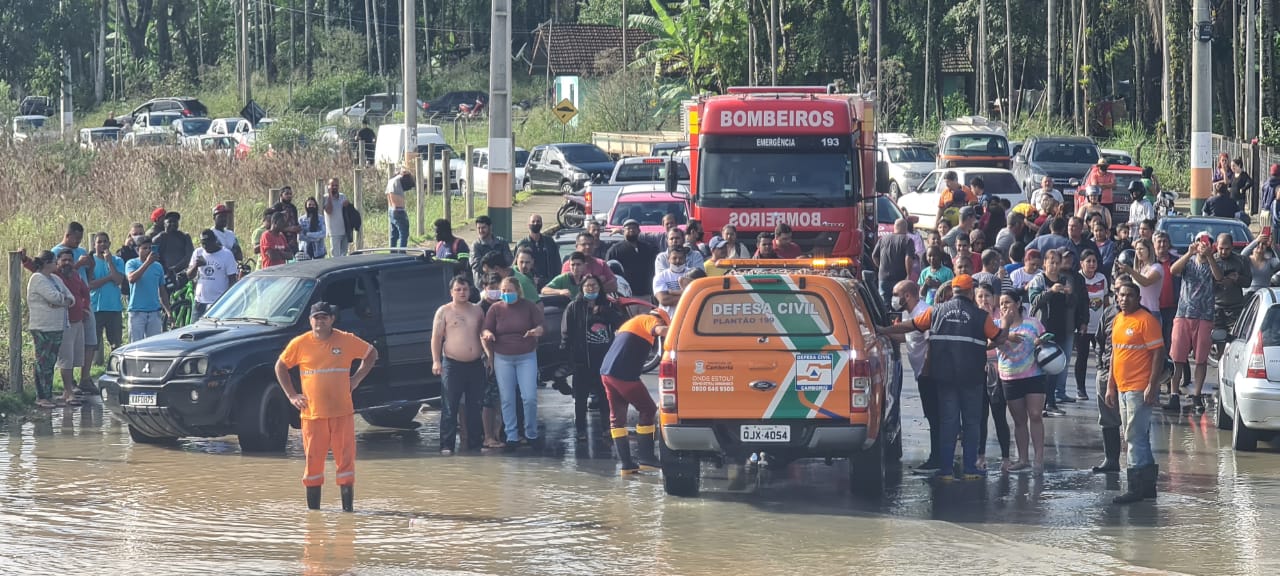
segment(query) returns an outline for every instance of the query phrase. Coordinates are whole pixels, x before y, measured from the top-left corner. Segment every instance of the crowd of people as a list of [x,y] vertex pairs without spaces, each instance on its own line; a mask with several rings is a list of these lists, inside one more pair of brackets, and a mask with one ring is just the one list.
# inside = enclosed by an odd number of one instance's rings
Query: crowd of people
[[[938,214],[955,214],[955,224],[941,216],[935,233],[918,234],[908,220],[898,220],[893,233],[879,237],[872,254],[883,296],[901,316],[900,323],[884,331],[905,344],[906,358],[914,371],[930,432],[930,456],[915,469],[948,481],[955,477],[953,457],[958,436],[964,452],[962,478],[985,476],[987,424],[993,422],[1001,452],[1001,473],[1040,472],[1044,469],[1044,418],[1065,416],[1064,406],[1090,400],[1087,372],[1091,355],[1097,358],[1095,394],[1105,453],[1095,472],[1119,472],[1122,441],[1128,443],[1128,490],[1114,501],[1128,503],[1155,497],[1156,466],[1149,441],[1152,410],[1206,412],[1204,388],[1214,328],[1227,327],[1239,317],[1249,291],[1269,285],[1280,264],[1266,231],[1239,253],[1229,233],[1213,238],[1202,232],[1181,255],[1172,248],[1169,236],[1158,228],[1148,195],[1149,178],[1133,182],[1130,215],[1146,218],[1114,223],[1110,211],[1100,203],[1102,189],[1091,186],[1070,213],[1048,177],[1027,203],[1011,206],[982,193],[981,186],[960,187],[954,172],[944,176],[947,192]],[[1227,201],[1245,185],[1237,169],[1234,184],[1218,183]],[[1016,453],[1011,450],[1010,417]],[[1243,216],[1237,207],[1227,217]],[[1074,372],[1075,391],[1068,390]],[[936,366],[946,366],[944,379]]]

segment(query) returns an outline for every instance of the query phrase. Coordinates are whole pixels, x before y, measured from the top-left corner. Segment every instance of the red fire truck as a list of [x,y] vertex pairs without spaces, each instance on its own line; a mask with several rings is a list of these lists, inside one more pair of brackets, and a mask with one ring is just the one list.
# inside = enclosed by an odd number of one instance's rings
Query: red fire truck
[[705,96],[686,103],[684,123],[689,145],[690,190],[693,217],[700,219],[709,233],[729,224],[734,225],[743,241],[753,241],[760,232],[771,231],[782,221],[791,226],[794,240],[806,254],[860,258],[876,237],[876,175],[874,102],[858,95],[835,94],[827,87],[731,87],[726,95]]

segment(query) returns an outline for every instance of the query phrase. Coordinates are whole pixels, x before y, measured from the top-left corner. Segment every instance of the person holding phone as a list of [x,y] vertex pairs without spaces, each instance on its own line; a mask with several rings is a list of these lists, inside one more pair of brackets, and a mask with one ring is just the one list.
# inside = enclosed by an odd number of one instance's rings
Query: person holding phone
[[1182,255],[1171,267],[1171,273],[1182,278],[1181,290],[1172,327],[1171,357],[1175,365],[1169,403],[1163,407],[1168,411],[1180,411],[1179,391],[1185,383],[1184,370],[1188,363],[1188,357],[1194,353],[1193,400],[1197,413],[1203,413],[1205,408],[1201,393],[1206,374],[1215,312],[1214,284],[1226,280],[1223,273],[1212,253],[1211,238],[1207,232],[1201,232],[1190,245],[1186,254]]
[[1270,287],[1272,276],[1280,271],[1280,259],[1274,250],[1269,227],[1263,229],[1263,233],[1255,239],[1242,250],[1242,255],[1247,259],[1251,269],[1252,279],[1246,291],[1249,293]]

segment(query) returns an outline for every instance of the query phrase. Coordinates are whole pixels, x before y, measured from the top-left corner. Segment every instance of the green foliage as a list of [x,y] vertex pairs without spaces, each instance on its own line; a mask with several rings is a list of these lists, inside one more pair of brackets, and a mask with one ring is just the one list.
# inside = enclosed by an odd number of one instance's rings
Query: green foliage
[[705,6],[701,0],[684,0],[677,8],[669,9],[659,0],[648,0],[656,16],[641,14],[630,16],[629,25],[650,32],[655,38],[637,48],[638,57],[632,65],[637,68],[652,70],[655,76],[683,76],[690,93],[697,93],[705,89],[723,90],[729,86],[740,82],[745,76],[745,54],[746,22],[744,0],[709,0]]
[[24,414],[33,406],[36,398],[34,392],[29,391],[24,394],[20,394],[15,391],[0,391],[0,416],[12,417]]
[[[621,26],[623,0],[587,0],[579,2],[578,22],[582,24],[599,24],[617,26]],[[627,11],[628,15],[637,14],[648,14],[653,12],[647,0],[626,0]]]
[[943,97],[943,109],[945,118],[954,118],[970,114],[970,105],[965,95],[959,92],[952,92]]

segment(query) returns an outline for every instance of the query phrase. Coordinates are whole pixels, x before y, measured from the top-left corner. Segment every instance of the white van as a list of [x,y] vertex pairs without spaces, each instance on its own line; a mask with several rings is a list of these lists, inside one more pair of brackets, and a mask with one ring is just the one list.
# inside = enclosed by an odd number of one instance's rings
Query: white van
[[[449,173],[450,190],[460,190],[459,179],[465,167],[465,162],[446,142],[439,127],[434,125],[419,124],[417,128],[416,143],[416,151],[424,161],[420,172],[425,170],[427,164],[426,157],[430,145],[435,145],[436,151],[435,183],[433,188],[438,191],[443,189],[442,178],[444,168],[440,161],[445,150],[450,152]],[[379,126],[376,138],[374,161],[377,168],[389,177],[403,165],[405,153],[403,138],[405,128],[402,124]]]

